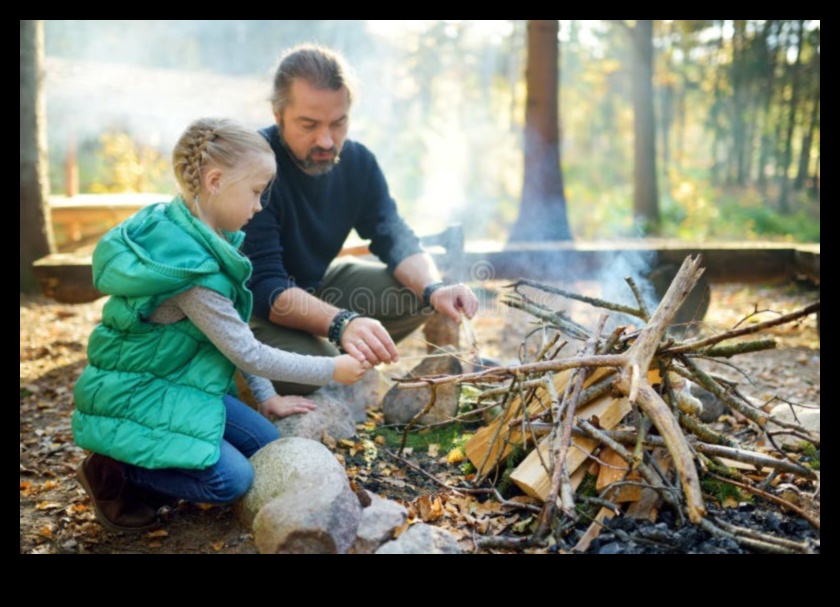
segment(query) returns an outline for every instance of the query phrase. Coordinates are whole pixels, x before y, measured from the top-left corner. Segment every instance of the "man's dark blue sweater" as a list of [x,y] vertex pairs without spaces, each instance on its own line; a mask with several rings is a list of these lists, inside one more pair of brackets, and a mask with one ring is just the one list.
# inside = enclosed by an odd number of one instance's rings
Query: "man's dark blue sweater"
[[383,174],[373,154],[361,144],[347,139],[342,149],[339,163],[328,173],[316,176],[307,175],[296,164],[280,140],[277,125],[261,130],[274,151],[277,162],[277,175],[262,209],[244,228],[246,235],[242,251],[252,260],[254,271],[249,285],[254,294],[254,315],[267,320],[274,300],[286,289],[295,286],[312,292],[320,286],[327,268],[340,251],[347,237],[354,227],[361,238],[370,240],[370,250],[392,271],[406,257],[422,251],[418,238],[398,214]]

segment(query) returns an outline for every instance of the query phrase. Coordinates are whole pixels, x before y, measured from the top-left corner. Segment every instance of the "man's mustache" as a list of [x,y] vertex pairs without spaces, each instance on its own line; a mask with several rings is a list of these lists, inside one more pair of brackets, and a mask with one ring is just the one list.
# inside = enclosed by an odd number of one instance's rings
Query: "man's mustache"
[[310,154],[316,154],[331,153],[336,154],[338,149],[334,146],[330,148],[322,148],[317,146],[310,149]]

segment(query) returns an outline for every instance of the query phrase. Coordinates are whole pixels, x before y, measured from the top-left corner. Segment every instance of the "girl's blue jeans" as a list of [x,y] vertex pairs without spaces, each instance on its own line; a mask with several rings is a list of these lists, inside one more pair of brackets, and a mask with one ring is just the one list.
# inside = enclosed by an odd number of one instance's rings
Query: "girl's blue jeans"
[[213,465],[201,470],[172,468],[160,469],[151,469],[125,464],[125,473],[129,481],[136,486],[197,503],[222,504],[231,502],[245,494],[253,482],[254,472],[248,458],[265,445],[279,438],[279,432],[273,423],[244,403],[227,394],[223,399],[226,407],[226,424],[219,460]]

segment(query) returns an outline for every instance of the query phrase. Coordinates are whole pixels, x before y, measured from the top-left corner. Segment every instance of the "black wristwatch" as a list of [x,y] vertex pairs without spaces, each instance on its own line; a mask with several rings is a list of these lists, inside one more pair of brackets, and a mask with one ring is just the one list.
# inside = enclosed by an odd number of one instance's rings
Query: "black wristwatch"
[[425,307],[431,307],[431,297],[434,292],[448,284],[444,281],[439,281],[428,284],[424,289],[422,295],[423,303]]

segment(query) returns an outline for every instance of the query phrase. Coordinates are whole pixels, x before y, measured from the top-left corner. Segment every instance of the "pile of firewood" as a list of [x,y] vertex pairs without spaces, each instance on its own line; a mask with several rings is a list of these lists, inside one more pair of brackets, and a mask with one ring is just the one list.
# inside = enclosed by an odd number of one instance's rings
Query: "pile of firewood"
[[[509,475],[522,491],[542,502],[538,527],[530,538],[489,538],[485,544],[517,546],[544,544],[555,530],[579,518],[579,500],[602,506],[578,548],[584,550],[604,519],[621,514],[654,519],[660,507],[671,507],[681,519],[700,526],[715,536],[729,538],[750,549],[771,552],[810,552],[809,545],[729,526],[708,516],[700,478],[713,478],[778,503],[801,514],[819,529],[819,521],[766,490],[780,474],[802,479],[816,479],[816,474],[780,449],[759,451],[741,445],[699,421],[702,406],[691,392],[692,383],[702,387],[765,434],[771,428],[787,432],[819,448],[819,435],[795,423],[775,418],[740,394],[735,386],[704,371],[698,361],[775,347],[773,340],[759,336],[766,328],[796,321],[819,311],[819,301],[784,316],[706,337],[686,337],[672,326],[674,317],[703,274],[698,256],[686,259],[658,306],[650,313],[634,281],[627,279],[638,305],[634,307],[605,302],[530,281],[518,281],[503,303],[533,314],[552,330],[533,360],[518,365],[459,375],[399,379],[401,389],[431,387],[430,404],[414,419],[418,419],[434,405],[436,387],[454,382],[473,385],[481,391],[477,401],[490,403],[500,413],[466,444],[466,454],[477,470],[473,483],[477,485],[498,480],[500,467],[517,447],[528,454]],[[533,301],[518,289],[523,285],[638,318],[643,329],[621,326],[604,334],[608,315],[602,313],[593,331]],[[596,478],[597,498],[578,496],[578,490],[587,476]],[[558,357],[566,338],[584,343],[575,356]]]

